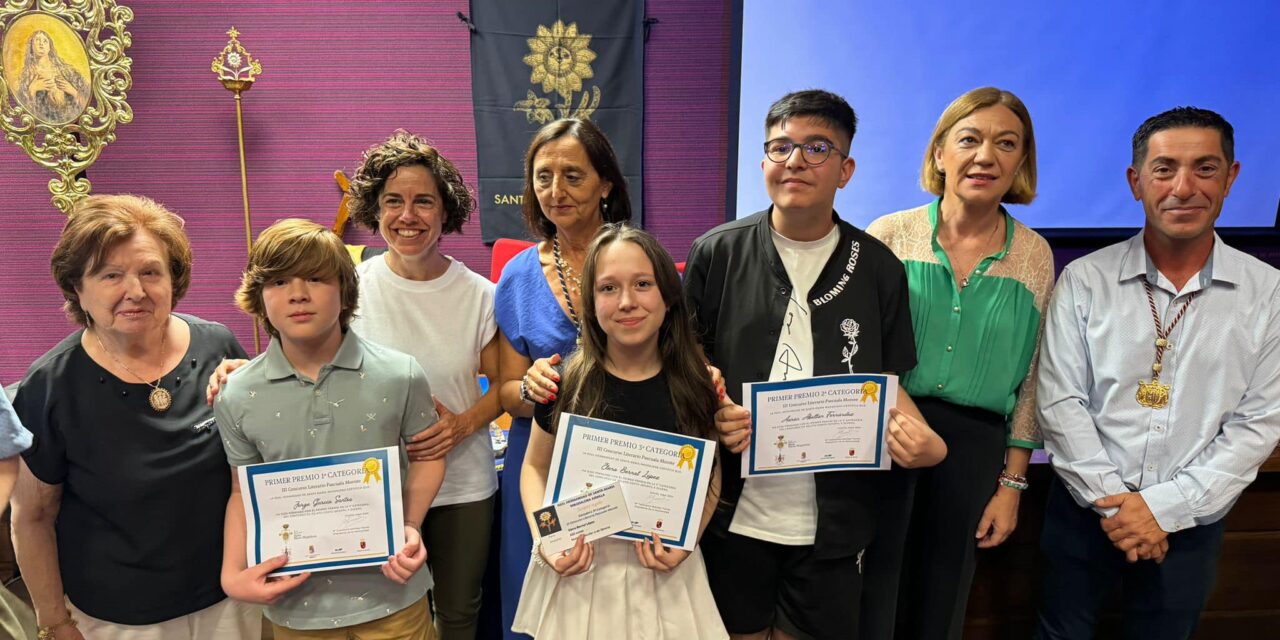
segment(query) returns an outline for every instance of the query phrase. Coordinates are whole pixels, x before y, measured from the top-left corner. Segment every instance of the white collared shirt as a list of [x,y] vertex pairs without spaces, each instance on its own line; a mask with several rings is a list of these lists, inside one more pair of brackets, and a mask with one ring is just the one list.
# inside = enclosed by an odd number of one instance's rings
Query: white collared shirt
[[[1139,490],[1163,530],[1171,532],[1217,521],[1224,517],[1280,440],[1280,271],[1223,243],[1217,236],[1208,262],[1179,291],[1150,262],[1141,234],[1075,261],[1065,267],[1050,301],[1041,353],[1037,398],[1038,416],[1053,466],[1079,505],[1086,508],[1100,497]],[[1141,406],[1135,398],[1139,380],[1150,380],[1155,356],[1156,329],[1142,281],[1149,282],[1162,325],[1168,326],[1190,294],[1199,293],[1169,337],[1173,347],[1164,352],[1160,382],[1171,386],[1168,405],[1157,409]]]

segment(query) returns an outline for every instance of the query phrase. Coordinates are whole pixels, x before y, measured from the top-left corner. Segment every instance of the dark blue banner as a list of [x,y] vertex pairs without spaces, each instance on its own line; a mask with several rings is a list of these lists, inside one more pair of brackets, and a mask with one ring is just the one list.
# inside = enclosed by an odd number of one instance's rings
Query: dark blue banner
[[642,223],[643,59],[643,0],[471,0],[471,48],[473,96],[479,176],[479,215],[484,243],[491,243],[501,237],[528,238],[521,212],[525,150],[534,133],[543,125],[561,117],[585,117],[596,123],[610,137],[628,184],[635,225]]

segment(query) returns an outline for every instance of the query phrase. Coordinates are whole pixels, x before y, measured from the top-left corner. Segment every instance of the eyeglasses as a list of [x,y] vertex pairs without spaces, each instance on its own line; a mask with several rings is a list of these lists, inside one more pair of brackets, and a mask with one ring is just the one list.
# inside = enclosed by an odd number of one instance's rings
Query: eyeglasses
[[764,149],[767,158],[776,163],[783,163],[787,162],[796,148],[800,148],[802,158],[808,165],[815,166],[824,163],[834,151],[842,157],[848,157],[833,142],[823,139],[817,139],[803,143],[797,143],[785,138],[779,138],[765,142]]

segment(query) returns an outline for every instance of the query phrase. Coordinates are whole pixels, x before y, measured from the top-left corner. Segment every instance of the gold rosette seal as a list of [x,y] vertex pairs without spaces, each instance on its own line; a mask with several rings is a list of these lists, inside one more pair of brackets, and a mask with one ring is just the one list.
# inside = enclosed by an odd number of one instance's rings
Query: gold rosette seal
[[868,381],[862,385],[861,390],[862,391],[861,402],[866,403],[869,398],[871,402],[878,402],[879,385],[876,382]]
[[694,446],[685,444],[681,447],[678,454],[679,458],[677,465],[678,469],[683,467],[687,464],[689,469],[693,469],[697,451]]
[[381,466],[379,460],[375,458],[367,458],[362,465],[362,469],[365,474],[363,480],[364,484],[368,484],[371,478],[376,481],[381,482],[382,479],[380,475]]

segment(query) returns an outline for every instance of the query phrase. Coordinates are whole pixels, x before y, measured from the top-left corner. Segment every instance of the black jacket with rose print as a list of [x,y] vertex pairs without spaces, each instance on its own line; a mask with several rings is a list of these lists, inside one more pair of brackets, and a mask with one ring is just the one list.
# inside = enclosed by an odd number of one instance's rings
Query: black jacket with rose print
[[[728,394],[741,405],[742,383],[767,381],[791,293],[791,284],[773,241],[769,208],[742,219],[721,225],[697,239],[690,250],[684,274],[685,294],[695,319],[707,358],[723,372]],[[901,375],[917,362],[905,271],[899,259],[881,242],[833,214],[840,241],[808,296],[813,334],[813,375],[892,372]],[[815,473],[818,517],[814,554],[820,558],[849,557],[866,547],[874,534],[881,483],[892,481],[888,472],[871,471]],[[708,532],[721,535],[729,528],[743,485],[740,457],[722,448],[722,500]]]

